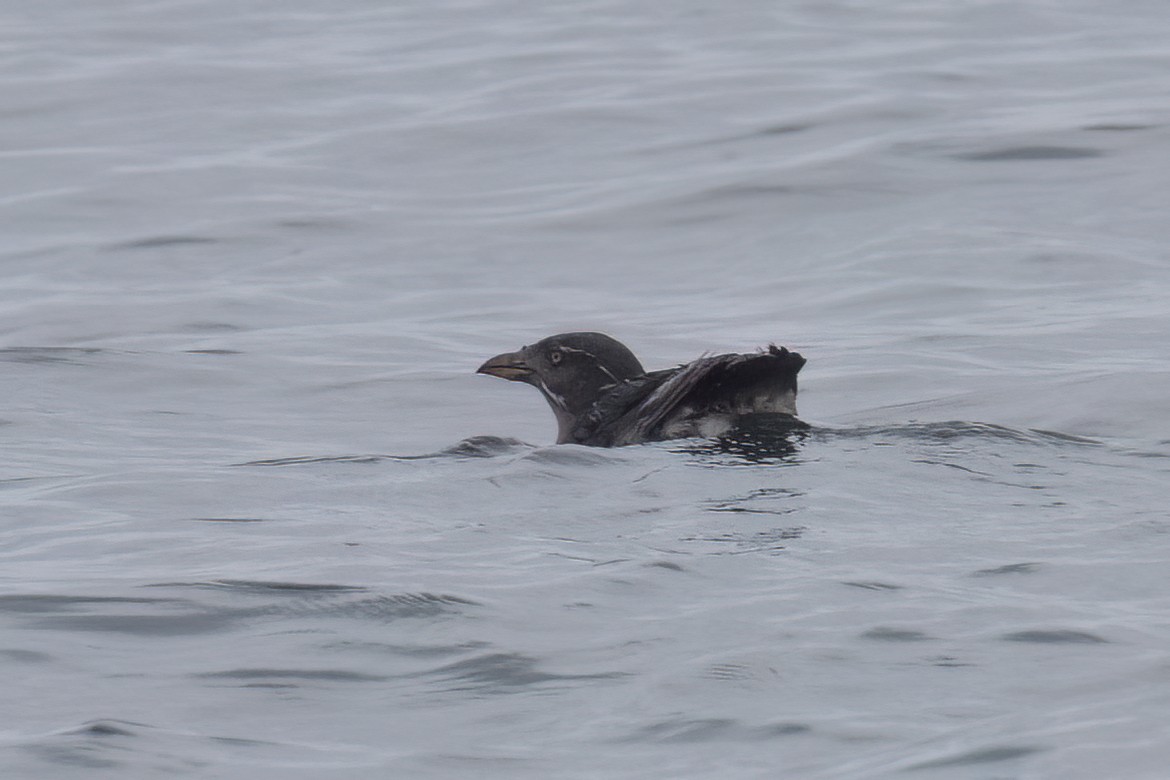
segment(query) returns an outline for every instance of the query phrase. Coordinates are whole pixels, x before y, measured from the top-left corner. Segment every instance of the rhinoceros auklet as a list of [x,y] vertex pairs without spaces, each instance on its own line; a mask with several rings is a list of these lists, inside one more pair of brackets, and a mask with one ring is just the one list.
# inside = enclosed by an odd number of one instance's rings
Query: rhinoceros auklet
[[477,372],[537,386],[552,407],[558,423],[557,442],[606,447],[677,438],[719,436],[733,428],[744,416],[753,414],[796,415],[797,374],[806,361],[801,355],[773,345],[757,354],[727,354],[702,358],[676,368],[647,373],[630,350],[618,341],[600,332],[579,332],[552,336],[512,353],[501,354],[486,361]]

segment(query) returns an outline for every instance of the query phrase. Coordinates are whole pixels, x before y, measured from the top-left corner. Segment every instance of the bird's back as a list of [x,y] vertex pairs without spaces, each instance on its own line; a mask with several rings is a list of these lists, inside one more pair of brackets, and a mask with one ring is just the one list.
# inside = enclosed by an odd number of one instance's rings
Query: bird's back
[[806,360],[798,354],[773,345],[767,351],[754,354],[728,354],[702,358],[678,368],[654,372],[618,383],[602,395],[572,433],[573,442],[596,446],[615,446],[650,441],[697,436],[717,436],[735,426],[744,416],[754,414],[777,414],[795,416],[796,376]]

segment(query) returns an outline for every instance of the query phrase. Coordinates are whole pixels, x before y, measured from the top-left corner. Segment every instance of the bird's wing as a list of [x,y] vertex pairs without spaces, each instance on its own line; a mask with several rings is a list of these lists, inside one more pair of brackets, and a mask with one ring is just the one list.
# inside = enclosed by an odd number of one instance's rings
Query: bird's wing
[[772,344],[767,351],[749,355],[731,354],[702,358],[677,369],[656,373],[660,377],[651,385],[638,388],[639,392],[613,422],[602,426],[613,444],[635,443],[663,438],[665,428],[681,421],[712,415],[726,415],[730,421],[745,414],[762,413],[795,414],[796,376],[806,360],[798,354]]
[[682,369],[670,369],[654,372],[621,382],[610,387],[583,417],[571,435],[576,443],[598,446],[611,446],[627,442],[618,438],[628,426],[625,422],[655,390]]

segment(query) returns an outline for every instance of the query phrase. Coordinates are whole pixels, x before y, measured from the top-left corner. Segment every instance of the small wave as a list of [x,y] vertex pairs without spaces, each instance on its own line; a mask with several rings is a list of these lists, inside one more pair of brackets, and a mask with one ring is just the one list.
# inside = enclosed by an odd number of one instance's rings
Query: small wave
[[931,442],[948,442],[964,439],[1002,440],[1020,443],[1045,444],[1069,444],[1085,446],[1100,446],[1101,442],[1091,439],[1064,433],[1040,429],[1017,429],[990,423],[963,421],[944,421],[938,422],[840,428],[820,427],[813,429],[820,438],[871,438],[886,437]]
[[619,450],[568,444],[538,448],[523,456],[522,460],[537,463],[563,465],[596,466],[610,464],[617,462],[625,462]]
[[178,599],[110,596],[39,594],[9,594],[0,596],[0,612],[39,614],[50,612],[72,612],[91,605],[105,605],[109,604],[120,605],[168,604],[181,603]]
[[383,461],[411,461],[448,458],[488,458],[515,453],[527,449],[535,449],[534,446],[513,438],[492,436],[473,436],[436,452],[414,455],[398,455],[376,454],[320,456],[296,456],[255,460],[232,464],[239,467],[260,466],[268,467],[342,463],[347,464],[357,463],[362,464],[377,463]]
[[264,593],[293,591],[298,592],[327,593],[340,593],[363,592],[368,591],[366,587],[321,583],[308,583],[273,581],[230,580],[225,579],[205,582],[185,583],[161,583],[149,587],[197,587],[229,589],[235,591]]
[[775,738],[807,734],[813,729],[805,723],[782,722],[756,726],[746,724],[731,718],[672,718],[642,727],[620,741],[624,742],[691,743],[716,740],[721,741],[733,740],[744,741],[769,741]]
[[83,362],[79,359],[101,353],[106,350],[95,348],[51,347],[26,346],[16,347],[0,348],[0,361],[20,363],[39,364],[78,364]]
[[1040,563],[1032,562],[1024,562],[1022,563],[1009,564],[997,567],[977,570],[971,575],[983,577],[988,576],[1024,574],[1029,574],[1039,571],[1042,567]]
[[1014,642],[1046,644],[1104,644],[1110,641],[1092,633],[1068,629],[1035,629],[1015,632],[1003,635],[1002,639]]
[[419,593],[402,593],[323,603],[312,601],[298,601],[271,607],[265,614],[283,616],[325,615],[336,618],[355,618],[380,622],[409,618],[427,618],[457,612],[459,607],[478,606],[476,602],[460,597],[443,594]]
[[242,623],[293,618],[356,619],[381,623],[402,619],[431,618],[460,612],[479,603],[467,598],[448,594],[423,592],[377,594],[364,587],[330,584],[236,580],[221,580],[204,582],[165,582],[143,587],[228,591],[232,603],[215,605],[188,598],[137,598],[114,596],[21,595],[0,596],[0,612],[20,614],[29,628],[94,633],[110,633],[152,637],[197,635],[232,631]]
[[[144,762],[152,768],[151,776],[178,776],[188,774],[192,767],[207,768],[209,754],[220,760],[243,761],[250,767],[264,761],[274,766],[322,767],[321,776],[325,776],[348,756],[357,766],[368,767],[374,759],[374,752],[334,744],[321,747],[307,746],[298,742],[281,742],[165,728],[147,723],[116,718],[100,718],[53,730],[7,740],[51,767],[60,767],[59,771],[43,768],[36,776],[73,777],[90,770],[113,770],[120,776],[137,776]],[[279,670],[257,669],[258,673],[243,683],[244,687],[297,687],[297,682],[318,680],[333,681],[361,681],[345,670]],[[264,677],[266,672],[284,672],[284,676]]]
[[876,581],[845,581],[841,583],[847,586],[876,591],[894,591],[903,589],[904,586],[900,585]]
[[390,456],[372,455],[352,455],[348,456],[297,456],[258,460],[232,464],[232,466],[246,467],[251,466],[280,466],[305,465],[327,463],[375,463],[386,459]]
[[959,754],[954,756],[936,759],[911,765],[907,770],[917,770],[965,766],[1008,761],[1038,753],[1048,749],[1040,746],[1024,745],[1017,746],[1009,745],[984,748]]
[[[450,611],[454,608],[481,605],[474,600],[450,594],[423,592],[376,594],[366,587],[326,583],[310,583],[274,581],[228,580],[213,580],[202,582],[178,582],[158,583],[146,587],[187,588],[227,591],[237,595],[276,597],[280,599],[261,607],[247,610],[249,614],[262,614],[271,616],[319,614],[337,617],[363,617],[381,619],[409,617],[427,617]],[[355,594],[364,594],[353,598],[346,598]]]
[[84,614],[58,615],[42,618],[29,624],[33,628],[82,632],[107,632],[149,637],[185,636],[210,633],[221,633],[246,616],[235,612],[213,612],[200,610],[183,614]]
[[[718,545],[710,548],[714,555],[737,555],[759,553],[776,554],[786,549],[784,542],[801,538],[807,529],[803,526],[773,528],[751,533],[726,532],[713,534],[686,536],[679,538],[683,542],[693,542]],[[730,549],[723,548],[730,544]]]
[[218,243],[219,239],[203,236],[181,235],[161,235],[137,239],[110,245],[107,249],[114,250],[141,250],[185,246],[203,245],[207,244]]
[[19,649],[0,649],[0,659],[4,659],[11,662],[33,664],[40,663],[46,663],[54,660],[52,655],[38,651]]
[[886,642],[912,642],[927,641],[934,638],[923,632],[911,629],[904,629],[882,626],[867,630],[859,636],[863,639],[874,640]]
[[1098,149],[1082,147],[1069,147],[1050,145],[1034,145],[1003,148],[978,152],[965,153],[954,155],[955,159],[971,161],[1040,161],[1082,159],[1100,157],[1106,153]]
[[[243,668],[214,672],[200,673],[192,676],[204,679],[220,679],[237,680],[245,682],[278,680],[283,681],[310,682],[378,682],[388,680],[387,676],[335,669],[291,669]],[[296,687],[293,683],[288,683],[285,687]]]
[[[491,436],[474,436],[463,440],[452,446],[430,455],[412,457],[494,457],[499,455],[510,454],[525,449],[530,449],[534,446],[514,438]],[[404,456],[408,458],[413,456]]]
[[578,681],[593,681],[625,677],[626,673],[561,674],[542,671],[536,658],[514,653],[489,653],[442,666],[425,674],[450,682],[452,691],[478,691],[488,693],[509,693],[544,684]]
[[60,733],[69,734],[105,737],[110,736],[136,736],[139,729],[147,727],[146,724],[136,722],[112,719],[89,721],[79,727],[67,730]]

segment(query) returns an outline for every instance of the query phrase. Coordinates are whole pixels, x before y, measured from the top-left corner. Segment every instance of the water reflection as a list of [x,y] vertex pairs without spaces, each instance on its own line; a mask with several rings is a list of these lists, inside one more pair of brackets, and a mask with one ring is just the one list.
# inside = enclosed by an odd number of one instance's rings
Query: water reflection
[[672,450],[698,456],[703,462],[712,465],[752,465],[793,461],[804,442],[813,430],[807,423],[788,415],[770,414],[758,414],[744,417],[736,428],[721,437],[702,440],[689,440]]

